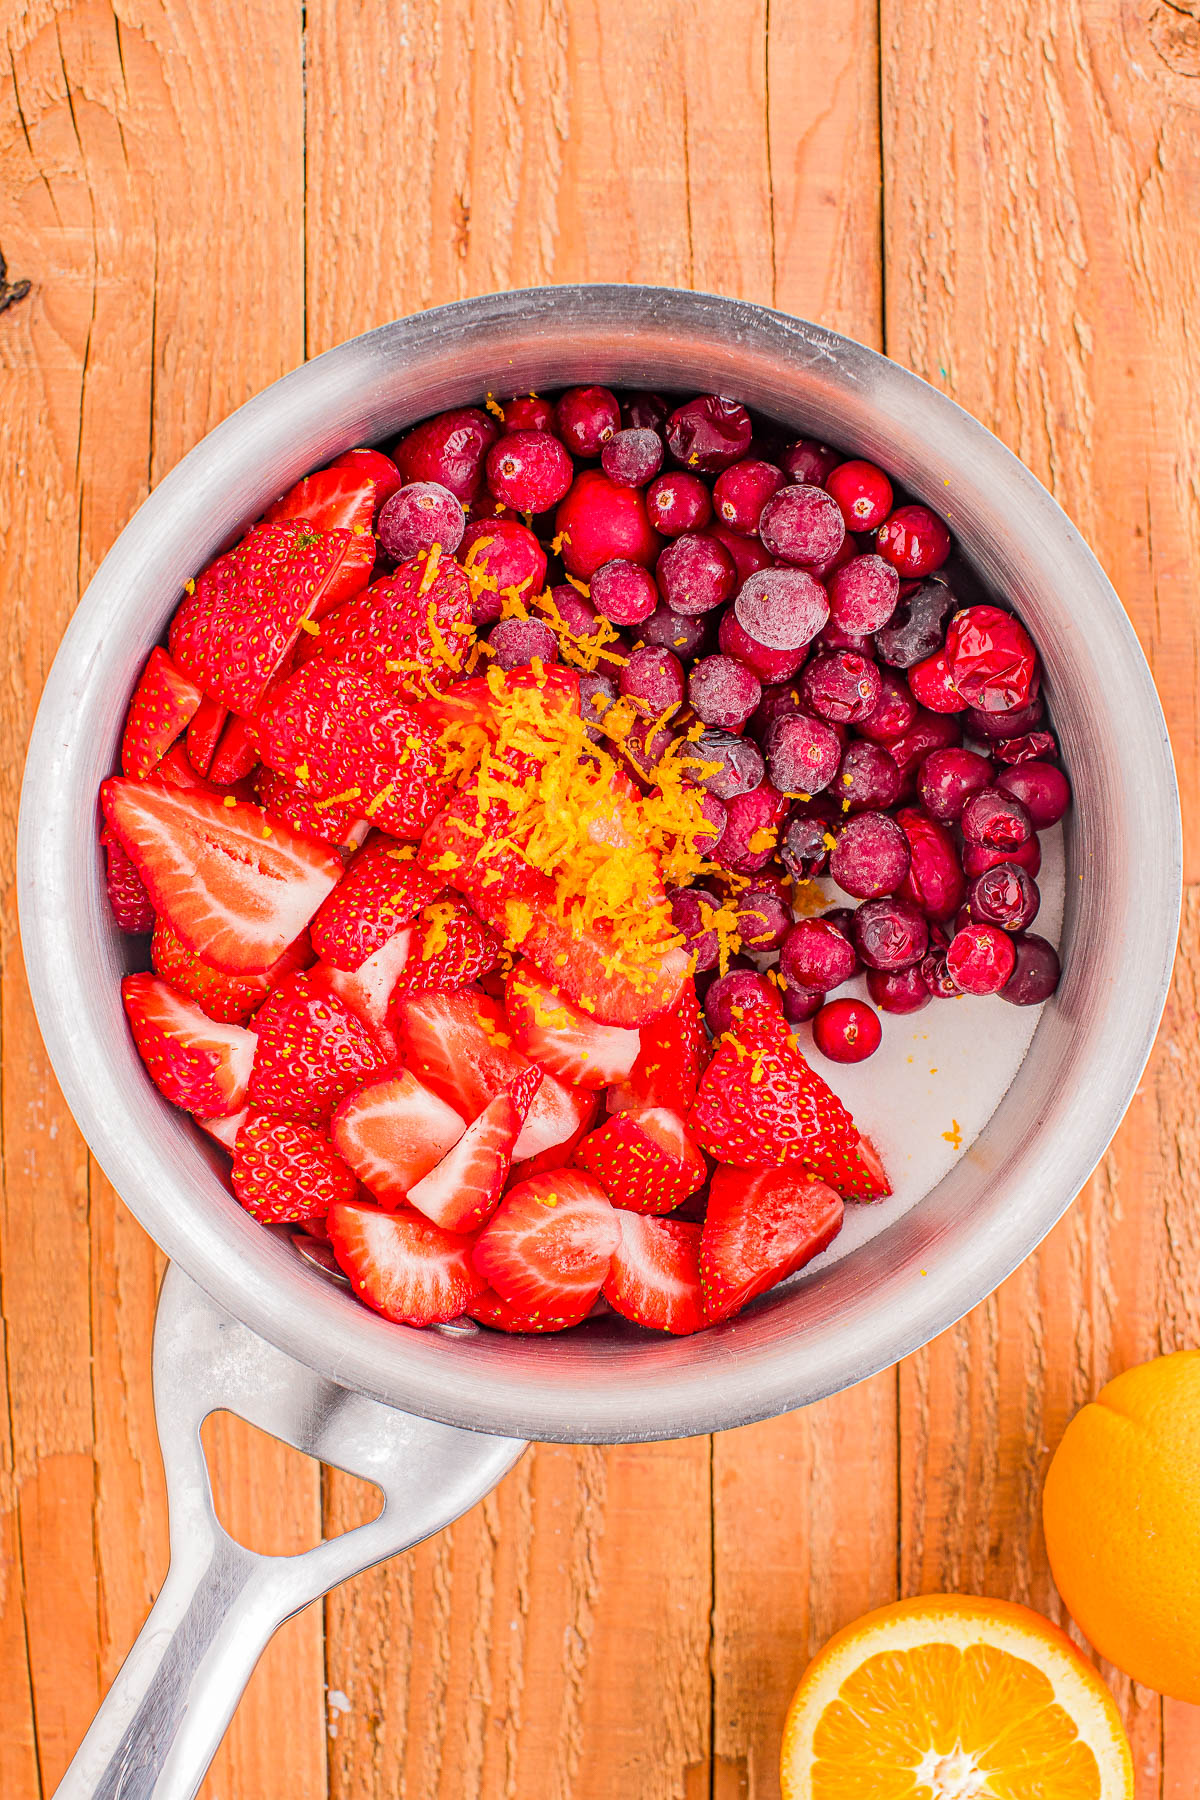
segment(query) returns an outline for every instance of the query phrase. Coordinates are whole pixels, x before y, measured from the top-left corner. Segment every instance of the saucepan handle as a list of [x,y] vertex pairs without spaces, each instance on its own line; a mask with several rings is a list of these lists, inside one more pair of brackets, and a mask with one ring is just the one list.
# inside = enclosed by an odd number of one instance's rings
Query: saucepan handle
[[[475,1434],[403,1413],[321,1378],[234,1320],[172,1265],[162,1285],[155,1330],[154,1389],[169,1504],[171,1562],[164,1588],[57,1791],[58,1800],[193,1800],[265,1643],[283,1621],[341,1581],[424,1539],[465,1512],[493,1487],[523,1452],[523,1442]],[[206,1416],[227,1409],[314,1456],[378,1484],[385,1499],[373,1521],[293,1556],[263,1556],[230,1539],[216,1517],[200,1431]]]

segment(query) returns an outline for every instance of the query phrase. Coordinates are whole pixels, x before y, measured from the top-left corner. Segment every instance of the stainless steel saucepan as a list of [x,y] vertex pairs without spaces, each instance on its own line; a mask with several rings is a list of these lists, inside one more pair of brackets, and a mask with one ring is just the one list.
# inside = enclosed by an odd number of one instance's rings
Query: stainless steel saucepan
[[[497,1482],[530,1438],[571,1442],[639,1441],[720,1430],[802,1405],[855,1383],[922,1345],[989,1293],[1041,1241],[1096,1165],[1135,1090],[1165,1001],[1176,937],[1181,886],[1180,820],[1170,747],[1153,683],[1121,604],[1083,540],[1037,480],[982,426],[913,374],[836,333],[750,304],[689,292],[630,286],[580,286],[507,293],[446,306],[355,338],[274,384],[209,435],[154,492],[121,535],[81,601],[50,674],[30,745],[19,823],[19,911],[30,982],[47,1048],[72,1113],[111,1182],[172,1261],[160,1299],[153,1374],[170,1504],[172,1564],[160,1597],[59,1790],[61,1795],[183,1800],[194,1794],[260,1651],[277,1624],[331,1585],[449,1523]],[[695,1338],[662,1341],[610,1317],[558,1338],[508,1338],[466,1325],[414,1332],[379,1319],[241,1211],[217,1173],[216,1152],[150,1086],[124,1025],[118,985],[128,951],[108,915],[96,843],[98,782],[114,767],[127,694],[189,576],[297,477],[353,444],[384,441],[412,421],[486,394],[551,390],[578,382],[731,394],[789,426],[877,460],[945,514],[983,581],[1017,605],[1043,651],[1048,695],[1076,796],[1068,824],[1064,975],[1017,1076],[974,1148],[914,1210],[833,1267],[767,1296],[741,1318]],[[231,1542],[215,1519],[198,1431],[204,1416],[226,1407],[315,1456],[378,1482],[387,1502],[376,1522],[293,1558],[261,1558]]]

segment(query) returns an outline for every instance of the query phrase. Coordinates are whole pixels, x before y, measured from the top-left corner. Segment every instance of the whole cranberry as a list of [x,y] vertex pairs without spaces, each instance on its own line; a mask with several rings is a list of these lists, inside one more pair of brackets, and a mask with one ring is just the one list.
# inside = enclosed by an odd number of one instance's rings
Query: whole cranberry
[[805,713],[794,713],[777,718],[768,730],[765,747],[768,772],[773,785],[785,794],[810,796],[828,787],[838,770],[841,747],[836,731],[825,721]]
[[1048,829],[1061,819],[1070,805],[1071,791],[1067,777],[1055,764],[1041,761],[1024,761],[1002,771],[996,780],[996,788],[1013,796],[1024,806],[1036,831]]
[[689,616],[710,611],[731,597],[736,584],[736,571],[732,559],[722,545],[708,534],[688,532],[677,537],[664,548],[657,561],[656,574],[664,599],[671,609]]
[[782,452],[781,464],[789,481],[821,486],[835,467],[844,460],[840,452],[816,440],[801,438]]
[[931,751],[958,743],[961,736],[961,726],[956,716],[935,714],[919,708],[913,726],[899,738],[888,740],[888,749],[901,771],[902,777],[911,775]]
[[670,649],[686,663],[702,651],[709,637],[710,621],[706,615],[685,616],[674,612],[662,603],[639,627],[639,636],[642,642]]
[[960,816],[960,825],[965,839],[986,849],[1006,851],[1019,849],[1032,836],[1033,828],[1030,814],[1020,800],[998,787],[981,789],[967,800]]
[[638,563],[622,559],[615,559],[602,565],[593,573],[589,588],[589,595],[598,612],[614,624],[620,626],[635,626],[650,618],[659,604],[658,587],[651,573]]
[[462,504],[469,504],[476,499],[483,484],[485,458],[488,450],[500,433],[495,421],[478,408],[461,408],[444,412],[422,422],[399,441],[394,450],[395,464],[405,482],[435,482],[448,489]]
[[738,534],[753,535],[757,533],[763,508],[785,483],[784,473],[777,466],[760,460],[744,459],[725,468],[717,478],[713,487],[713,501],[717,517],[727,527]]
[[900,1015],[916,1012],[928,1004],[932,997],[921,971],[919,964],[892,973],[869,968],[867,975],[867,987],[872,1001],[884,1012]]
[[618,698],[617,684],[609,677],[598,673],[582,673],[579,678],[580,702],[581,717],[590,737],[599,742],[602,735],[595,728],[603,718],[608,709]]
[[1004,738],[991,741],[989,746],[992,757],[1003,765],[1014,766],[1033,761],[1043,762],[1057,757],[1058,750],[1056,741],[1052,733],[1045,731],[1032,731],[1010,738]]
[[909,669],[938,652],[944,645],[946,622],[956,606],[954,595],[942,579],[936,578],[918,584],[900,595],[892,617],[885,626],[877,629],[877,649],[882,660],[896,668]]
[[807,652],[806,646],[791,650],[773,650],[756,642],[743,628],[732,608],[728,608],[721,613],[718,631],[718,640],[721,650],[745,663],[765,684],[774,685],[788,681],[803,665]]
[[853,555],[826,578],[831,620],[843,630],[860,635],[869,635],[886,626],[896,610],[899,599],[899,579],[894,568],[877,554]]
[[998,926],[972,922],[954,935],[946,952],[948,973],[962,992],[975,995],[985,995],[1000,992],[1015,969],[1015,954],[1011,938]]
[[687,697],[693,713],[706,725],[730,731],[738,731],[754,711],[761,697],[761,685],[757,677],[743,664],[728,656],[716,655],[696,661],[687,677]]
[[947,714],[967,711],[967,703],[956,690],[944,650],[940,650],[908,670],[908,682],[914,697],[920,705],[933,712]]
[[334,468],[348,468],[366,476],[376,484],[374,498],[376,517],[384,504],[403,484],[403,479],[394,461],[382,452],[372,448],[356,447],[342,453],[334,459],[330,466]]
[[677,708],[682,704],[685,688],[683,668],[678,658],[669,650],[647,645],[633,651],[620,671],[618,681],[620,694],[638,701],[652,716],[659,717],[670,708]]
[[933,817],[943,823],[952,824],[960,818],[965,804],[971,795],[990,785],[993,778],[993,769],[989,760],[976,752],[955,746],[930,751],[917,771],[917,793],[922,804]]
[[854,914],[853,937],[860,959],[871,969],[886,972],[895,972],[919,963],[929,947],[929,931],[925,916],[915,903],[897,894],[866,901]]
[[1017,863],[1000,863],[976,877],[968,888],[967,905],[972,920],[995,925],[1011,932],[1023,932],[1033,921],[1040,907],[1040,895],[1035,881]]
[[950,534],[942,520],[923,505],[911,504],[895,509],[879,528],[876,537],[876,547],[879,553],[894,566],[902,577],[913,579],[924,577],[941,567],[949,555],[951,546]]
[[712,1034],[717,1037],[732,1029],[745,1017],[759,1011],[778,1013],[782,1010],[782,998],[777,988],[763,975],[749,967],[731,967],[725,975],[719,977],[708,988],[704,1001],[705,1020]]
[[832,794],[841,804],[844,811],[886,810],[895,805],[900,796],[902,781],[898,767],[884,747],[863,739],[858,739],[848,744],[842,753]]
[[617,432],[605,443],[601,452],[601,467],[607,477],[621,486],[641,487],[651,481],[661,468],[664,455],[663,441],[657,432],[649,428],[628,428]]
[[830,855],[829,871],[838,886],[858,899],[870,899],[897,892],[909,871],[910,857],[908,842],[900,825],[886,813],[866,811],[850,817],[838,831],[836,845]]
[[995,713],[972,708],[966,724],[972,735],[989,740],[1007,738],[1014,734],[1027,732],[1040,724],[1044,716],[1044,704],[1039,694],[1035,694],[1027,704],[1019,708],[1001,713]]
[[468,574],[472,586],[474,620],[477,626],[492,622],[500,616],[502,596],[513,592],[523,598],[541,592],[545,582],[546,555],[534,534],[517,521],[506,519],[468,522],[459,548],[458,559]]
[[759,532],[763,545],[772,555],[789,564],[814,565],[833,558],[842,548],[847,530],[837,502],[822,488],[805,484],[788,484],[780,489],[763,507],[759,523]]
[[548,664],[558,661],[558,644],[553,632],[541,619],[511,617],[495,623],[488,635],[488,642],[491,647],[495,664],[505,670],[529,666],[536,660]]
[[841,464],[832,470],[825,479],[824,486],[837,502],[842,512],[847,531],[868,532],[874,530],[884,521],[892,507],[893,497],[891,484],[884,472],[871,462],[853,460]]
[[725,468],[745,455],[752,437],[752,424],[746,409],[737,401],[714,395],[695,397],[674,410],[666,421],[665,434],[668,446],[675,460],[687,469],[711,473]]
[[1057,953],[1046,940],[1034,934],[1027,934],[1016,939],[1013,947],[1015,952],[1014,969],[1007,982],[999,991],[1003,999],[1017,1005],[1038,1005],[1050,997],[1057,988],[1060,976],[1060,965]]
[[831,619],[814,642],[814,652],[849,650],[861,656],[869,662],[873,662],[874,637],[870,634],[863,635],[844,631]]
[[853,943],[839,927],[825,918],[803,918],[792,924],[783,942],[780,953],[780,970],[788,984],[811,991],[827,992],[850,980],[858,970],[859,960]]
[[750,885],[738,896],[738,931],[743,947],[756,953],[767,953],[779,949],[792,926],[792,913],[781,881],[768,878],[765,874],[751,879]]
[[771,684],[764,689],[763,697],[748,727],[748,731],[764,749],[772,726],[777,719],[807,710],[801,698],[798,683],[785,684]]
[[646,493],[646,504],[649,519],[654,528],[667,538],[702,529],[713,516],[709,489],[699,477],[686,473],[668,473],[652,481]]
[[385,503],[379,512],[377,530],[381,547],[397,562],[403,562],[438,545],[447,555],[454,555],[462,541],[466,523],[461,504],[448,489],[435,482],[417,482],[402,486]]
[[783,1016],[792,1024],[804,1022],[812,1018],[824,1003],[824,994],[817,990],[808,990],[787,985],[783,992]]
[[843,724],[852,724],[870,716],[882,694],[879,672],[875,665],[853,652],[842,651],[822,654],[809,663],[800,677],[801,693],[806,703],[819,717]]
[[787,810],[787,803],[770,782],[765,780],[755,789],[727,800],[727,821],[721,837],[710,853],[713,860],[735,873],[753,874],[765,867],[771,860],[778,842],[780,826]]
[[752,575],[765,568],[774,567],[773,560],[758,538],[745,536],[729,529],[718,521],[709,526],[711,535],[728,551],[734,562],[739,587]]
[[1036,879],[1041,867],[1041,854],[1040,843],[1036,835],[1031,835],[1027,842],[1014,849],[992,849],[969,842],[963,844],[962,865],[967,878],[972,879],[1001,863],[1010,862],[1015,863]]
[[570,452],[581,459],[592,459],[599,456],[605,443],[609,441],[620,427],[620,410],[616,397],[605,387],[593,386],[568,389],[559,398],[556,409],[556,420],[559,433]]
[[718,933],[712,921],[721,909],[721,899],[715,891],[703,886],[670,889],[668,896],[674,929],[684,938],[684,947],[694,960],[694,967],[697,972],[716,967],[719,961],[720,945]]
[[949,971],[946,947],[939,946],[930,950],[919,965],[921,977],[931,997],[938,999],[958,999],[963,994]]
[[574,473],[571,459],[558,439],[544,430],[507,431],[489,450],[486,462],[487,483],[492,494],[506,505],[520,512],[541,513],[556,505],[570,488]]
[[821,583],[805,571],[795,568],[764,569],[746,579],[733,604],[738,622],[752,639],[770,649],[789,651],[801,648],[812,642],[829,618],[828,598]]
[[659,394],[647,390],[623,394],[621,401],[621,413],[624,426],[632,428],[650,428],[661,434],[670,410],[668,402]]
[[865,1060],[878,1049],[882,1034],[881,1022],[875,1011],[862,1000],[843,998],[824,1005],[813,1019],[813,1035],[816,1046],[827,1059],[840,1063],[855,1063]]
[[600,625],[599,614],[590,599],[569,583],[562,583],[554,586],[550,591],[550,599],[553,603],[552,623],[560,626],[573,636],[585,638],[595,635]]
[[531,393],[525,396],[518,396],[502,404],[503,420],[506,432],[515,432],[529,430],[547,432],[552,431],[555,421],[555,408],[551,402]]
[[896,820],[905,837],[910,855],[910,868],[900,889],[902,896],[917,905],[929,918],[939,920],[952,917],[962,903],[966,889],[966,882],[952,838],[943,826],[916,809],[905,807],[896,812]]
[[906,682],[891,669],[879,669],[881,687],[879,699],[871,713],[856,723],[856,730],[861,737],[889,746],[901,739],[914,728],[918,718],[918,707]]
[[822,873],[827,866],[830,852],[835,843],[833,814],[829,808],[814,802],[811,807],[802,808],[789,819],[781,847],[782,860],[794,882],[804,884]]
[[726,803],[739,794],[751,792],[762,783],[765,771],[764,759],[757,745],[750,740],[723,730],[705,730],[691,747],[690,757],[684,771],[688,779]]
[[994,606],[980,605],[962,609],[951,619],[946,642],[946,658],[955,689],[971,707],[990,714],[1005,713],[1024,707],[1037,691],[1039,676],[1036,650],[1025,628],[1012,614]]
[[569,573],[587,581],[602,564],[614,560],[626,560],[651,566],[659,553],[660,540],[649,521],[642,492],[617,485],[599,470],[587,469],[578,474],[556,512],[555,527],[563,563]]

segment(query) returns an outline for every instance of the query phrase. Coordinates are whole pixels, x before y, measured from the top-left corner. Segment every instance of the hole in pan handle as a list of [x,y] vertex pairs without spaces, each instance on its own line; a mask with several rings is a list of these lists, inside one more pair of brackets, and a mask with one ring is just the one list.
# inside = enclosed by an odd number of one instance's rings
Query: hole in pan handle
[[[155,1406],[168,1492],[171,1560],[165,1583],[138,1638],[57,1790],[57,1800],[193,1800],[262,1650],[280,1624],[341,1581],[420,1541],[460,1516],[495,1486],[526,1448],[521,1440],[484,1436],[403,1413],[320,1377],[237,1322],[172,1264],[160,1290],[154,1341]],[[200,1431],[206,1416],[224,1408],[312,1456],[378,1485],[385,1505],[374,1520],[298,1555],[269,1557],[247,1550],[227,1534],[216,1517]]]

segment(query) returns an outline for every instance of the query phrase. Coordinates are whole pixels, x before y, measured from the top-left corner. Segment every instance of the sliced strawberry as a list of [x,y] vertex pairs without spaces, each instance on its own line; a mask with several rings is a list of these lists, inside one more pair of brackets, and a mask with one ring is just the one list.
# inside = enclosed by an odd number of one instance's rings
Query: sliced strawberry
[[410,1207],[394,1214],[357,1202],[332,1206],[325,1222],[335,1256],[359,1297],[375,1310],[397,1323],[423,1326],[459,1317],[481,1296],[487,1285],[472,1266],[470,1241],[444,1231]]
[[205,695],[193,716],[187,730],[186,746],[188,758],[197,776],[207,777],[216,748],[229,716],[229,709],[219,701]]
[[844,1196],[865,1199],[879,1197],[879,1182],[859,1152],[860,1135],[849,1112],[821,1076],[809,1067],[781,1016],[765,1008],[750,1014],[722,1038],[703,1075],[687,1123],[703,1149],[720,1161],[744,1167],[795,1162],[805,1165],[812,1179],[827,1181]]
[[826,1183],[813,1180],[806,1166],[793,1163],[778,1167],[745,1170],[722,1165],[713,1175],[700,1249],[700,1268],[705,1310],[711,1322],[732,1316],[749,1301],[795,1272],[828,1246],[840,1231],[845,1207],[836,1191]]
[[474,1244],[474,1267],[505,1300],[524,1309],[536,1309],[556,1315],[591,1305],[599,1293],[620,1238],[620,1223],[604,1192],[592,1178],[576,1170],[564,1169],[519,1183],[509,1190]]
[[690,958],[681,947],[664,948],[643,966],[638,983],[612,967],[615,945],[611,934],[601,929],[600,921],[590,927],[564,921],[552,913],[536,913],[519,943],[524,954],[556,983],[573,1003],[603,1023],[635,1029],[653,1020],[674,1004],[690,971]]
[[526,1108],[506,1093],[492,1100],[439,1162],[409,1189],[407,1201],[446,1230],[471,1233],[489,1219],[498,1204],[511,1166],[512,1152],[523,1125]]
[[599,1110],[600,1096],[587,1090],[563,1088],[563,1092],[571,1096],[583,1108],[573,1134],[544,1149],[513,1164],[512,1179],[522,1181],[536,1175],[564,1167],[574,1162],[578,1146],[594,1127]]
[[237,1199],[252,1216],[264,1223],[306,1222],[324,1217],[332,1205],[354,1200],[358,1191],[357,1180],[338,1155],[327,1136],[300,1123],[252,1111],[239,1131],[234,1144],[231,1183]]
[[315,915],[311,933],[314,947],[324,963],[353,972],[403,928],[408,927],[437,890],[436,880],[414,861],[415,849],[381,833],[373,833],[354,857],[343,878]]
[[502,942],[465,902],[446,894],[423,908],[416,927],[412,957],[400,984],[400,991],[413,993],[461,987],[489,976],[500,960]]
[[256,743],[245,720],[232,715],[227,722],[210,763],[209,780],[220,785],[228,785],[242,780],[251,774],[258,764],[258,752]]
[[331,1137],[340,1154],[382,1205],[395,1208],[404,1201],[410,1188],[433,1168],[463,1135],[464,1117],[420,1081],[409,1069],[359,1088],[342,1101],[333,1118]]
[[344,452],[333,460],[330,467],[334,469],[350,469],[370,478],[374,485],[374,505],[376,515],[382,506],[404,483],[396,464],[391,458],[376,449],[365,447],[357,447]]
[[545,1168],[547,1158],[552,1158],[558,1166],[556,1153],[563,1152],[562,1161],[568,1160],[570,1147],[578,1143],[594,1121],[600,1101],[594,1091],[566,1086],[547,1073],[543,1073],[529,1110],[529,1114],[516,1147],[516,1155],[523,1162],[534,1162]]
[[515,1306],[489,1287],[482,1296],[472,1302],[467,1310],[469,1316],[487,1327],[508,1333],[525,1334],[557,1332],[581,1324],[589,1315],[595,1302],[560,1307],[548,1312],[539,1309]]
[[641,1028],[641,1047],[637,1060],[627,1079],[613,1087],[606,1102],[609,1112],[635,1111],[644,1106],[666,1106],[685,1114],[695,1097],[700,1075],[712,1050],[692,980],[688,979],[673,1008]]
[[209,1118],[197,1118],[196,1123],[213,1139],[232,1154],[234,1149],[238,1132],[250,1115],[250,1108],[244,1107],[238,1112],[221,1117]]
[[105,824],[100,831],[100,842],[105,854],[107,891],[116,924],[123,933],[140,934],[153,929],[155,921],[154,909],[135,865],[118,837]]
[[188,792],[157,782],[112,777],[101,785],[101,802],[108,823],[133,860],[155,908],[187,946],[206,961],[232,973],[265,973],[297,938],[342,873],[341,861],[320,845],[267,818],[262,808],[243,801],[230,805],[200,787]]
[[335,994],[306,973],[297,972],[284,979],[254,1016],[258,1045],[249,1086],[249,1099],[254,1108],[312,1124],[322,1124],[348,1092],[384,1072],[389,1060],[366,1024]]
[[638,1030],[599,1024],[590,1015],[573,1006],[532,964],[521,962],[510,972],[506,985],[506,1009],[520,1049],[531,1060],[566,1083],[595,1090],[628,1078],[639,1056],[641,1040]]
[[321,962],[313,972],[313,979],[324,983],[335,993],[370,1027],[390,1058],[400,1061],[396,1040],[388,1021],[389,1001],[410,957],[413,933],[410,929],[396,933],[355,971],[349,972]]
[[224,797],[219,789],[205,778],[197,773],[184,744],[177,742],[162,758],[153,773],[157,781],[185,792],[198,791],[219,799]]
[[149,972],[127,975],[122,982],[122,1000],[139,1053],[159,1091],[174,1104],[207,1119],[236,1112],[245,1104],[256,1045],[255,1033],[234,1025],[216,1023],[164,981]]
[[270,969],[261,975],[235,976],[206,963],[185,946],[164,921],[157,922],[151,944],[151,959],[154,970],[177,990],[195,1001],[209,1018],[222,1023],[242,1024],[258,1009],[275,986],[294,970],[306,968],[313,960],[307,932],[303,932]]
[[174,664],[162,647],[154,646],[135,690],[127,713],[122,740],[122,769],[126,775],[140,779],[149,775],[170,747],[184,732],[203,700],[200,688]]
[[616,1312],[637,1324],[679,1335],[686,1335],[705,1328],[707,1322],[702,1303],[700,1267],[701,1226],[668,1219],[645,1217],[632,1211],[617,1210],[621,1234],[602,1293]]
[[307,522],[293,521],[257,524],[233,550],[215,560],[197,579],[175,615],[168,638],[173,661],[208,694],[244,716],[253,714],[290,653],[304,621],[314,615],[353,542],[349,531],[317,532]]
[[878,1152],[870,1139],[863,1135],[859,1137],[858,1148],[859,1159],[866,1171],[867,1181],[854,1192],[846,1193],[845,1198],[849,1200],[865,1199],[869,1201],[889,1196],[893,1192],[891,1183]]
[[319,532],[342,531],[350,533],[346,554],[310,616],[316,621],[367,586],[374,569],[378,548],[372,530],[378,492],[368,470],[331,467],[303,478],[265,514],[266,521],[303,520]]
[[452,559],[420,556],[399,566],[394,572],[330,613],[321,622],[319,635],[303,648],[301,655],[346,663],[391,689],[422,701],[431,691],[449,687],[461,677],[474,636],[470,587],[463,569]]
[[583,1139],[576,1152],[577,1160],[594,1174],[616,1205],[636,1213],[667,1214],[704,1183],[708,1168],[679,1115],[666,1108],[651,1108],[614,1115],[598,1130]]
[[353,803],[341,805],[326,801],[318,802],[304,789],[289,782],[275,771],[260,765],[254,777],[254,788],[259,800],[275,819],[281,820],[295,831],[340,848],[355,848],[364,841],[371,828],[370,822],[361,816]]

